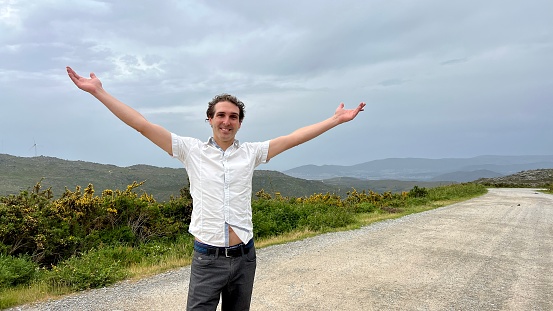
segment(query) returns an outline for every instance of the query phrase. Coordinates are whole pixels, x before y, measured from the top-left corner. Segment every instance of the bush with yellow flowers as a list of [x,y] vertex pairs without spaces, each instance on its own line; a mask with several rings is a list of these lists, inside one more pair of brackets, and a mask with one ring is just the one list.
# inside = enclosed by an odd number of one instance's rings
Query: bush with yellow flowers
[[11,256],[27,255],[40,266],[47,267],[93,248],[105,245],[136,245],[157,239],[171,237],[187,231],[191,212],[191,198],[185,197],[171,198],[168,202],[159,203],[150,195],[143,193],[139,195],[135,190],[143,184],[135,182],[123,190],[104,190],[98,197],[92,184],[83,189],[78,187],[73,191],[67,189],[59,198],[54,199],[50,189],[42,190],[40,182],[31,190],[23,191],[18,194],[0,198],[0,253]]

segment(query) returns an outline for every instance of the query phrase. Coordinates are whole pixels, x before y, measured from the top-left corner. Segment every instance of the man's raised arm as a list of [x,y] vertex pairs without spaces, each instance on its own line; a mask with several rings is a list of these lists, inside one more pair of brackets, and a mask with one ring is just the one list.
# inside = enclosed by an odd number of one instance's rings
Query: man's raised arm
[[338,125],[353,120],[359,112],[364,111],[365,103],[361,103],[354,109],[348,110],[344,109],[344,105],[342,102],[336,110],[335,114],[330,118],[318,123],[298,129],[290,134],[273,139],[270,141],[267,161],[268,160],[281,153],[287,150],[310,140]]
[[67,66],[67,72],[70,78],[78,88],[89,93],[95,97],[101,102],[116,116],[125,123],[139,132],[172,156],[172,150],[171,135],[169,131],[162,127],[152,123],[147,120],[138,112],[129,106],[123,103],[111,95],[103,89],[101,81],[96,77],[94,73],[90,73],[90,79],[80,76],[71,68]]

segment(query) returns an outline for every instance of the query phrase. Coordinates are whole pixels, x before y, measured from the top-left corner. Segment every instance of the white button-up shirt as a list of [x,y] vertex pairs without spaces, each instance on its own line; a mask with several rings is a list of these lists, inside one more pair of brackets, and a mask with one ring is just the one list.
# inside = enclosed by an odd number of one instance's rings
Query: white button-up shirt
[[240,144],[237,140],[225,151],[217,147],[212,138],[207,142],[203,142],[196,138],[182,137],[172,133],[172,155],[183,163],[188,175],[190,184],[190,192],[193,199],[193,208],[189,232],[202,242],[218,247],[229,246],[228,226],[231,226],[239,238],[246,244],[253,236],[253,230],[251,205],[253,172],[258,165],[267,162],[269,141],[253,143],[244,143]]

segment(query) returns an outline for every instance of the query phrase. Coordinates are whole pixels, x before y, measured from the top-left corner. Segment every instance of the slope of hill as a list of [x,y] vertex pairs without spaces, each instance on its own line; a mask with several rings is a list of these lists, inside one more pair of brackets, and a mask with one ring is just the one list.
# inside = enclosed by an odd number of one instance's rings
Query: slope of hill
[[[42,189],[52,188],[55,196],[61,195],[66,187],[72,191],[77,186],[86,187],[90,182],[98,193],[105,189],[124,189],[135,181],[139,182],[146,181],[139,190],[151,194],[159,201],[166,201],[172,196],[178,196],[183,187],[188,186],[187,175],[185,169],[163,168],[145,165],[136,165],[128,167],[123,167],[79,161],[71,161],[42,156],[29,158],[0,154],[0,196],[18,193],[22,190],[30,189],[38,182],[42,180]],[[273,196],[277,191],[283,196],[300,197],[307,196],[317,193],[333,193],[344,196],[354,188],[360,191],[369,189],[379,193],[387,191],[398,192],[411,190],[414,185],[422,187],[434,187],[445,182],[420,182],[387,180],[383,181],[363,180],[352,178],[337,178],[326,180],[307,180],[289,176],[280,172],[263,170],[255,170],[253,180],[253,195],[262,189]]]
[[[79,161],[71,161],[42,156],[29,158],[0,154],[0,195],[16,194],[20,191],[29,189],[41,180],[43,188],[52,188],[54,195],[59,196],[66,188],[74,190],[76,186],[86,187],[89,183],[93,184],[97,192],[107,189],[124,189],[135,181],[139,182],[146,181],[139,190],[153,195],[159,201],[166,201],[172,196],[178,196],[182,188],[188,185],[186,170],[182,169],[164,168],[145,165],[138,165],[123,167]],[[411,190],[415,185],[429,188],[441,185],[476,180],[480,183],[490,185],[539,187],[553,183],[553,169],[524,170],[512,175],[498,177],[499,174],[493,171],[460,171],[444,174],[427,181],[391,180],[373,180],[350,177],[338,177],[315,180],[308,180],[290,176],[276,171],[256,170],[253,179],[253,195],[262,189],[272,195],[277,192],[284,196],[300,197],[318,193],[335,193],[342,196],[353,189],[360,191],[369,189],[381,193],[387,191],[398,192]],[[493,177],[478,179],[478,176]],[[530,162],[531,166],[536,164]]]
[[538,156],[534,155],[526,156],[483,156],[468,158],[427,159],[419,158],[395,158],[372,161],[350,166],[328,165],[319,166],[313,165],[307,165],[284,171],[285,174],[300,178],[318,180],[339,177],[351,177],[376,180],[380,179],[411,180],[424,181],[439,180],[467,181],[468,174],[452,179],[455,175],[444,175],[456,172],[474,172],[470,178],[478,179],[484,177],[491,177],[490,174],[507,175],[526,170],[553,168],[553,155]]
[[135,181],[140,182],[145,181],[144,185],[140,188],[148,193],[156,193],[155,198],[168,199],[170,195],[178,195],[181,188],[187,184],[185,169],[160,168],[144,165],[138,165],[127,167],[123,167],[79,161],[69,161],[56,158],[43,156],[26,158],[0,154],[0,195],[14,194],[31,187],[41,180],[44,189],[51,187],[55,195],[60,195],[66,187],[72,191],[77,186],[86,187],[89,183],[93,184],[96,191],[99,192],[105,189],[124,189]]
[[489,186],[506,187],[547,187],[553,184],[553,169],[539,169],[533,170],[523,171],[507,176],[492,178],[485,178],[479,179],[474,182],[479,183]]
[[[94,185],[95,190],[99,192],[105,189],[123,189],[134,182],[146,182],[138,189],[154,195],[157,200],[163,201],[167,200],[172,196],[178,196],[182,188],[188,185],[187,175],[184,168],[163,168],[145,165],[136,165],[128,167],[124,167],[79,161],[71,161],[42,156],[29,158],[0,154],[0,195],[16,194],[23,190],[27,190],[42,180],[42,189],[52,188],[55,196],[62,194],[65,188],[72,190],[77,186],[85,187],[90,183]],[[278,191],[287,196],[301,196],[318,192],[334,192],[335,188],[320,182],[303,180],[272,171],[255,171],[254,176],[254,193],[262,189],[271,194]]]
[[[61,195],[66,187],[72,191],[77,186],[86,187],[89,183],[93,184],[95,189],[98,193],[105,189],[124,189],[135,181],[140,182],[145,181],[144,185],[138,189],[154,195],[157,200],[163,201],[167,200],[172,196],[178,196],[182,188],[188,185],[187,175],[184,168],[163,168],[145,165],[136,165],[128,167],[123,167],[79,161],[71,161],[50,157],[18,157],[4,154],[0,154],[0,195],[16,194],[23,190],[31,189],[37,182],[42,181],[42,189],[52,188],[55,196]],[[253,194],[263,189],[271,195],[278,191],[284,196],[304,196],[316,193],[337,193],[338,188],[319,181],[310,181],[292,177],[279,172],[258,170],[254,172],[253,183]]]

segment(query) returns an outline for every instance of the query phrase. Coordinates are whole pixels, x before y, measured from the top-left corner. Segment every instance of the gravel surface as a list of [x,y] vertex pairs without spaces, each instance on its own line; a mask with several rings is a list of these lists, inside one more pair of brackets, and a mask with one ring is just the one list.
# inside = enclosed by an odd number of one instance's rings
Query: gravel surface
[[[528,310],[553,310],[553,195],[542,194],[530,189],[490,189],[489,193],[479,198],[430,211],[372,225],[353,231],[326,234],[296,242],[258,249],[258,265],[251,310]],[[59,300],[14,308],[9,310],[184,310],[190,269],[187,267],[135,282],[123,282],[108,288],[92,290],[68,296]]]

